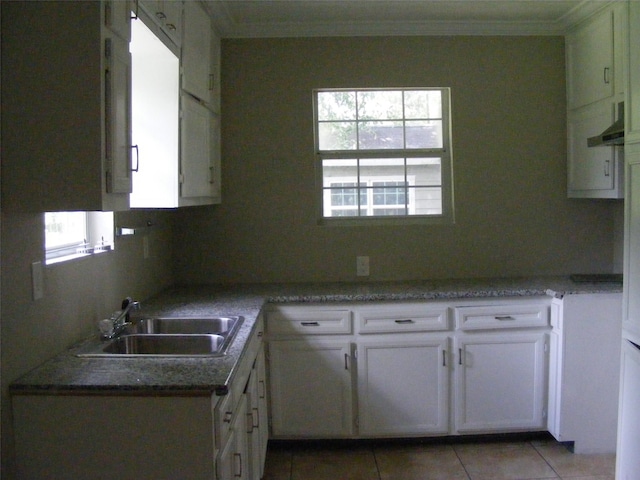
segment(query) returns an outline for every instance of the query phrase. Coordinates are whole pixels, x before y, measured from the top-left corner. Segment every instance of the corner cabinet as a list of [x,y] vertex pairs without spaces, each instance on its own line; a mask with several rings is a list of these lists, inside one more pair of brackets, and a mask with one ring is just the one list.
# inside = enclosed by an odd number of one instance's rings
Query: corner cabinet
[[612,2],[581,23],[571,28],[566,36],[567,95],[568,198],[606,198],[615,199],[624,197],[623,179],[624,167],[622,148],[609,146],[587,147],[587,138],[599,134],[612,124],[617,117],[617,106],[624,98],[624,53],[626,49],[627,14],[626,5],[622,2]]
[[[24,2],[2,3],[2,67],[12,74],[3,77],[2,93],[3,171],[2,205],[5,211],[127,210],[131,183],[131,64],[129,52],[130,14],[127,2],[110,1],[94,2]],[[60,28],[71,24],[74,28]]]
[[[548,318],[549,298],[527,300],[499,299],[467,302],[445,301],[408,302],[379,302],[330,305],[272,305],[267,312],[272,433],[275,438],[358,438],[451,435],[544,430],[546,426],[546,397],[548,354]],[[451,323],[451,312],[455,312],[456,326]]]

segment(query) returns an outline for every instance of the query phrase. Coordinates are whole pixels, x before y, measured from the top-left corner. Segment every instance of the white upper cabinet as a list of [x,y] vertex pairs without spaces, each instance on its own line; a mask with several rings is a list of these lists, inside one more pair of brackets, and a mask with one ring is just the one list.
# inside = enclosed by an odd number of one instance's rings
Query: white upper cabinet
[[624,60],[626,51],[627,9],[624,2],[613,2],[570,30],[566,37],[567,97],[568,198],[606,198],[613,199],[624,198],[623,177],[624,168],[622,150],[618,147],[608,146],[588,147],[586,139],[600,134],[617,119],[619,103],[624,100],[625,76]]
[[615,79],[614,64],[614,15],[612,10],[606,10],[569,33],[566,37],[567,75],[567,86],[568,108],[573,109],[610,97],[614,94],[614,83]]
[[212,70],[213,50],[213,43],[212,39],[214,35],[209,16],[197,2],[186,2],[184,9],[184,26],[181,61],[182,67],[182,89],[206,104],[210,104],[214,87],[214,82],[219,82],[219,79],[215,78]]
[[568,186],[568,196],[572,198],[623,198],[623,173],[622,152],[620,148],[610,146],[588,147],[587,138],[600,134],[605,128],[613,123],[615,116],[615,105],[607,100],[589,105],[577,110],[568,112]]
[[625,88],[625,143],[629,144],[640,142],[640,2],[636,0],[631,0],[629,4],[628,39],[627,48],[628,55],[627,82]]
[[154,22],[159,27],[161,32],[165,35],[175,44],[179,46],[181,42],[183,24],[182,19],[183,2],[178,0],[139,0],[137,3],[138,12],[135,12],[139,15],[139,9],[142,9]]
[[3,180],[2,203],[4,211],[117,210],[127,209],[131,187],[130,63],[128,47],[129,18],[125,2],[27,2],[3,2],[2,68],[12,74],[3,76]]
[[211,204],[220,202],[220,118],[188,94],[182,94],[181,99],[181,125],[180,206]]

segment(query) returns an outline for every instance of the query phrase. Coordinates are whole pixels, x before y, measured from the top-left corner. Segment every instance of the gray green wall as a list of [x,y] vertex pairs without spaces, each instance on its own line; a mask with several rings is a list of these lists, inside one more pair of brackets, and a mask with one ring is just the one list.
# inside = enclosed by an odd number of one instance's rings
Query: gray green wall
[[[566,199],[566,155],[564,41],[562,37],[355,37],[349,38],[265,39],[224,39],[222,46],[223,168],[223,203],[219,206],[179,211],[175,242],[176,280],[182,283],[297,281],[355,281],[355,256],[369,255],[371,263],[370,281],[427,278],[538,275],[609,271],[614,270],[614,213],[621,211],[621,202]],[[399,227],[319,227],[315,214],[312,89],[322,87],[402,87],[407,86],[446,86],[452,89],[453,150],[456,224],[443,226],[410,225]]]

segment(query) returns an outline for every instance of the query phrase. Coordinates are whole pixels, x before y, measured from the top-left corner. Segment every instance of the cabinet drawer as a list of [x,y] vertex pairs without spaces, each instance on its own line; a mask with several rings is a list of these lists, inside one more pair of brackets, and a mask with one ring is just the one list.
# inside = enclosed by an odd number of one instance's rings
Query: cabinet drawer
[[351,319],[351,311],[346,309],[333,309],[309,307],[278,307],[268,312],[267,317],[267,331],[272,335],[300,335],[333,334],[350,334],[352,330]]
[[214,414],[216,443],[217,447],[222,447],[227,440],[232,422],[234,417],[234,407],[233,394],[230,392],[220,399],[214,410]]
[[428,331],[440,331],[448,329],[448,308],[444,306],[430,306],[422,304],[408,304],[404,305],[377,305],[373,307],[366,307],[355,309],[355,321],[359,333],[394,333]]
[[479,306],[459,307],[455,309],[456,328],[462,330],[502,329],[511,328],[542,327],[548,326],[549,322],[548,305],[537,303],[531,304],[512,304]]

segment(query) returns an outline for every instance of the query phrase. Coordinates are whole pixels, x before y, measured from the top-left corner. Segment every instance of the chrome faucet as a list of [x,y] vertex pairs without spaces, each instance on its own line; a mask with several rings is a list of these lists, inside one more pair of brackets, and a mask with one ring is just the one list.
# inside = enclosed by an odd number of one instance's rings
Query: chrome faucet
[[131,324],[130,319],[130,315],[131,311],[140,309],[140,302],[132,300],[129,296],[122,301],[122,309],[113,313],[109,319],[112,327],[109,332],[102,335],[103,339],[113,339],[121,334],[127,326]]

